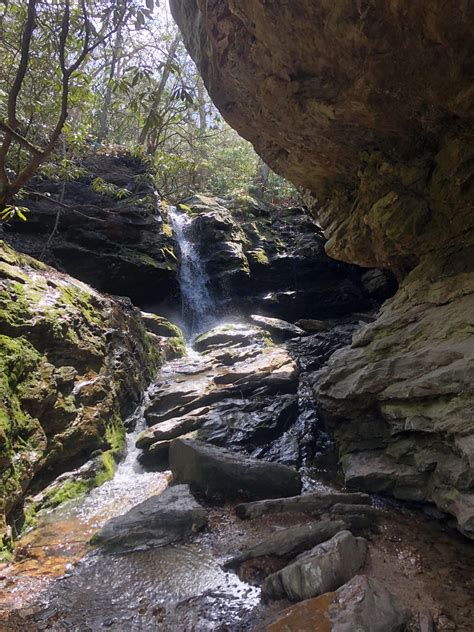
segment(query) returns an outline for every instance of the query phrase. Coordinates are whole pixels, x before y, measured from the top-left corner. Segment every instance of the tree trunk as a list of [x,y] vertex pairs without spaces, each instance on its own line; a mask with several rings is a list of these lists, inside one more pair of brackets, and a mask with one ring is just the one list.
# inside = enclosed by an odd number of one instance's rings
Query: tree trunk
[[146,141],[148,133],[151,127],[151,122],[155,113],[158,111],[168,79],[171,73],[172,62],[178,47],[180,39],[180,34],[177,34],[172,42],[168,51],[167,59],[163,69],[163,73],[151,108],[146,118],[138,139],[140,144],[144,145]]
[[97,137],[101,143],[107,136],[109,131],[109,111],[112,98],[112,86],[113,80],[116,74],[118,58],[120,54],[122,45],[122,30],[119,26],[115,39],[112,51],[112,55],[110,69],[105,96],[99,118],[99,129]]
[[258,199],[263,200],[265,192],[268,182],[270,171],[269,166],[260,158],[257,165],[257,171],[254,188],[255,193],[255,197]]

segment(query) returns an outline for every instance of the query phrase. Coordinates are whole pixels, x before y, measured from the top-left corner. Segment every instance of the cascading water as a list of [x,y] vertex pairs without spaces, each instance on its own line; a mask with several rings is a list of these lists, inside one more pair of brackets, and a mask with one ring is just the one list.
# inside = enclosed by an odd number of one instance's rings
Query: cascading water
[[209,288],[209,280],[204,263],[196,247],[191,238],[192,222],[185,212],[179,212],[175,207],[168,211],[176,240],[179,246],[181,258],[179,272],[179,281],[182,299],[182,315],[184,327],[187,335],[191,337],[211,327],[215,321],[216,311],[216,303]]

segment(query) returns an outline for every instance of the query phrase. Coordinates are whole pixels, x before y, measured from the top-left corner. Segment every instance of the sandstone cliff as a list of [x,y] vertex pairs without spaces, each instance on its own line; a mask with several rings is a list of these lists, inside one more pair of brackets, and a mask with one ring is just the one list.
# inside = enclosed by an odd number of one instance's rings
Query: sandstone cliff
[[350,349],[339,351],[314,379],[315,389],[325,407],[327,419],[340,444],[348,482],[365,488],[434,503],[456,517],[460,530],[474,536],[474,315],[473,112],[473,57],[471,29],[474,17],[473,4],[460,0],[424,2],[394,1],[357,2],[325,0],[277,1],[251,0],[171,0],[172,9],[189,50],[201,70],[209,92],[228,122],[253,144],[270,166],[310,192],[312,211],[328,237],[327,253],[336,258],[366,266],[378,266],[392,270],[402,282],[398,294],[385,305],[377,321],[360,332]]

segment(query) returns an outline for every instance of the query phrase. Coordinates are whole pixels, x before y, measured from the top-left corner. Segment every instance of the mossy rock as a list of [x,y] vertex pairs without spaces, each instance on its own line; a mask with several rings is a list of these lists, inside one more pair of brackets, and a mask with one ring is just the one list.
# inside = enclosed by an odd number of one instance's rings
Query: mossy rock
[[180,328],[165,318],[157,314],[145,312],[141,312],[141,316],[147,330],[159,336],[170,337],[182,337],[183,334]]
[[[139,311],[128,301],[103,296],[86,285],[0,243],[0,472],[0,534],[6,532],[8,515],[21,504],[33,478],[37,489],[49,483],[52,474],[63,474],[71,464],[85,463],[97,449],[102,453],[96,473],[87,480],[72,480],[63,490],[54,492],[50,500],[53,505],[87,490],[111,478],[124,444],[123,419],[132,412],[165,356],[163,349],[146,330]],[[181,334],[178,328],[168,323],[169,340],[179,341]]]

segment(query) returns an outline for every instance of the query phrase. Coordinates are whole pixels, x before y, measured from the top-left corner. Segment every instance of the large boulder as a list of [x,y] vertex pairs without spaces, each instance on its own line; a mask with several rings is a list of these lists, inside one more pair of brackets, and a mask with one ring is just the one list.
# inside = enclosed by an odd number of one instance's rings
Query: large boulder
[[103,296],[88,286],[26,255],[20,255],[0,241],[0,533],[5,527],[6,518],[21,501],[34,477],[37,492],[55,477],[86,462],[96,450],[102,451],[98,469],[84,481],[69,482],[67,492],[58,489],[48,501],[53,505],[74,493],[85,491],[113,474],[115,462],[123,449],[125,432],[123,421],[139,402],[144,390],[160,362],[161,352],[145,329],[140,313],[127,301]]
[[196,501],[185,484],[168,487],[161,495],[151,497],[134,507],[125,514],[109,520],[92,538],[92,543],[116,551],[124,551],[141,548],[150,548],[163,546],[192,535],[207,526],[207,513]]
[[[380,473],[381,457],[392,473],[384,491],[433,503],[455,516],[460,530],[471,538],[474,534],[474,454],[473,450],[474,348],[472,317],[474,306],[473,120],[472,5],[455,0],[434,0],[427,5],[404,0],[379,0],[362,4],[329,0],[292,2],[172,0],[171,6],[187,46],[202,73],[209,93],[229,123],[248,139],[271,167],[308,191],[310,211],[328,239],[324,249],[330,256],[346,262],[392,270],[400,282],[400,292],[384,306],[378,319],[359,334],[351,348],[338,352],[315,382],[315,390],[349,469],[360,451],[368,459],[371,452],[377,457],[373,469]],[[362,282],[376,294],[380,279],[370,274]],[[362,485],[372,489],[373,477],[358,477]],[[319,285],[319,277],[313,275],[314,286]]]
[[300,555],[294,562],[269,576],[264,582],[262,588],[262,596],[267,600],[289,599],[291,601],[299,601],[320,595],[335,590],[348,581],[361,569],[365,562],[368,545],[364,538],[356,538],[348,531],[341,531],[329,540]]
[[260,327],[254,327],[242,324],[234,323],[228,323],[219,325],[197,337],[193,345],[197,351],[204,351],[209,350],[216,346],[227,346],[238,345],[247,346],[251,344],[262,344],[265,340],[264,333]]
[[275,343],[283,342],[286,340],[301,336],[306,335],[305,331],[299,327],[293,324],[280,319],[264,317],[264,316],[253,314],[249,318],[260,327],[268,331]]
[[359,574],[336,591],[328,593],[319,597],[303,601],[285,610],[280,614],[275,622],[268,626],[268,632],[314,632],[318,630],[329,632],[354,632],[358,630],[366,632],[403,632],[408,621],[409,612],[391,592],[384,587],[382,583],[375,579]]
[[301,489],[301,481],[298,473],[293,469],[284,465],[266,462],[251,458],[245,457],[227,450],[198,441],[182,439],[176,439],[172,444],[169,450],[169,462],[175,480],[186,483],[211,498],[215,496],[230,498],[241,496],[253,498],[259,498],[283,496],[289,496],[299,493]]

